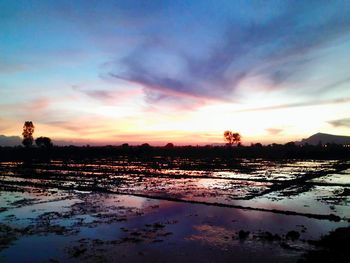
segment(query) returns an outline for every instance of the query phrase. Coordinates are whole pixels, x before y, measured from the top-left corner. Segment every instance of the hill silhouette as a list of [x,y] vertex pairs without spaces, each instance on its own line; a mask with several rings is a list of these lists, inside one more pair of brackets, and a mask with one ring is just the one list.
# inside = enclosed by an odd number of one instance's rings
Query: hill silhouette
[[[9,147],[19,146],[22,145],[22,138],[19,136],[11,136],[1,135],[0,133],[0,146]],[[71,145],[82,146],[87,144],[85,143],[78,143],[73,141],[67,140],[57,140],[53,139],[53,144],[59,146],[67,146]]]
[[333,144],[350,145],[350,136],[336,135],[329,134],[323,133],[317,133],[305,139],[303,139],[298,143],[303,144],[316,145],[320,144],[320,143],[324,145],[327,144]]
[[14,146],[21,145],[22,141],[21,137],[17,136],[10,136],[0,135],[0,146]]

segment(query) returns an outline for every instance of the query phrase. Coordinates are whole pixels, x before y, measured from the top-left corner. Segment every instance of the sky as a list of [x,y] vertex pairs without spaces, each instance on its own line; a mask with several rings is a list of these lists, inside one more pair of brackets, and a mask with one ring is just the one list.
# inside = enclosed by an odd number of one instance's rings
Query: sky
[[318,132],[350,136],[350,1],[237,1],[182,0],[126,1],[28,0],[22,1],[0,0],[0,134],[8,136],[21,136],[23,121],[32,120],[36,128],[34,136],[48,136],[55,140],[95,144],[148,143],[159,145],[171,142],[180,145],[222,143],[224,130],[230,130],[241,133],[243,144],[255,142],[267,143],[299,140]]

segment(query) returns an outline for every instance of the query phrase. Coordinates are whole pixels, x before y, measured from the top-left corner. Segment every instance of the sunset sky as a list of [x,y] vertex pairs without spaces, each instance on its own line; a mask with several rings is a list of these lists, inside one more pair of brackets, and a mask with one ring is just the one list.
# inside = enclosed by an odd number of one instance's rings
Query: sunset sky
[[241,133],[243,142],[282,143],[307,137],[317,132],[350,135],[350,1],[173,1],[84,1],[36,1],[0,0],[0,134],[8,136],[20,136],[24,121],[31,120],[36,127],[35,136],[47,136],[57,140],[100,144],[139,143],[163,144],[169,142],[177,144],[194,144],[223,143],[223,131],[228,129]]

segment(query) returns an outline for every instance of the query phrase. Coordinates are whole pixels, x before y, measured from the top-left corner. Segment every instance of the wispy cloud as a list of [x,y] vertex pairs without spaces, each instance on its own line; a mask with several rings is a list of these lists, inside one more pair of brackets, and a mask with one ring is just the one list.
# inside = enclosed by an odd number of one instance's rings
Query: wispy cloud
[[48,109],[53,102],[53,100],[46,97],[39,97],[39,98],[23,101],[19,103],[8,103],[0,104],[0,110],[7,111],[11,110],[11,111],[20,113],[25,114],[31,113],[32,114],[39,114],[43,112],[44,110]]
[[113,94],[111,91],[105,90],[96,90],[98,89],[88,90],[84,89],[76,85],[73,85],[72,88],[74,90],[82,93],[91,98],[104,101],[108,101],[114,98]]
[[322,92],[327,91],[331,91],[346,84],[350,83],[350,77],[345,77],[347,78],[340,79],[335,82],[333,82],[320,88],[321,93]]
[[276,128],[267,128],[266,130],[269,134],[273,135],[277,135],[281,133],[283,130],[284,129]]
[[234,111],[237,112],[245,112],[264,111],[277,110],[284,109],[301,107],[318,106],[324,105],[335,104],[349,103],[350,101],[350,97],[346,97],[346,98],[335,99],[325,100],[312,100],[301,102],[287,104],[283,104],[270,106],[265,107],[251,108],[242,110]]
[[28,69],[28,65],[27,67],[25,64],[18,62],[11,61],[7,61],[3,58],[1,56],[0,61],[0,75],[3,74],[11,74],[20,72]]
[[101,135],[102,134],[106,134],[111,135],[109,134],[114,133],[118,130],[115,128],[111,128],[110,126],[106,126],[105,123],[107,120],[97,116],[92,117],[95,121],[91,122],[91,117],[82,117],[69,121],[48,121],[43,124],[67,131],[71,137],[75,138],[79,138],[79,136],[89,137],[90,136],[94,137],[97,134]]
[[328,123],[334,126],[335,127],[346,127],[350,128],[350,118],[343,118],[345,119],[340,119],[329,121]]
[[116,89],[111,90],[109,89],[105,89],[87,88],[76,85],[73,85],[72,88],[73,90],[85,95],[86,96],[92,99],[99,101],[104,104],[113,105],[119,104],[127,101],[134,98],[139,95],[142,94],[142,90],[137,88],[124,90]]
[[41,97],[33,100],[25,104],[24,107],[27,111],[38,112],[40,112],[47,109],[53,102],[54,101],[50,99],[45,97]]

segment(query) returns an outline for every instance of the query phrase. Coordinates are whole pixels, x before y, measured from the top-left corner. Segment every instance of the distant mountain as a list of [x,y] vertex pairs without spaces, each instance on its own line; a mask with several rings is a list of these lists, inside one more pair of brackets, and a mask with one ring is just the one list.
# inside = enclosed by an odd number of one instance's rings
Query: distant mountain
[[209,145],[215,147],[221,146],[225,146],[227,144],[225,143],[213,143]]
[[68,146],[72,145],[77,146],[83,146],[89,144],[92,146],[96,146],[96,145],[98,146],[99,144],[90,143],[86,142],[79,142],[67,140],[57,140],[53,139],[52,141],[55,146]]
[[22,143],[22,141],[21,137],[17,136],[10,136],[0,135],[0,146],[14,146],[21,145]]
[[[0,146],[11,146],[9,147],[15,146],[22,145],[22,138],[18,136],[10,136],[0,135]],[[73,141],[57,140],[53,140],[53,144],[55,145],[62,146],[74,145],[81,146],[87,144],[85,143],[77,143]]]
[[350,145],[350,136],[344,136],[336,135],[321,133],[317,133],[305,139],[303,139],[297,144],[305,144],[316,145],[320,143],[324,145],[325,144],[329,143],[342,144],[342,145],[346,144]]

